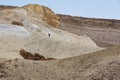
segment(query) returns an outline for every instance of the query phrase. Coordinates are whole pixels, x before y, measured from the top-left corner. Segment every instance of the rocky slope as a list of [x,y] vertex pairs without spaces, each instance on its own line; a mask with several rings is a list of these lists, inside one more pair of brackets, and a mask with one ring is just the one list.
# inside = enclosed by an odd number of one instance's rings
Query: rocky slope
[[1,5],[0,8],[0,10],[11,9],[25,9],[27,12],[27,14],[36,18],[43,21],[48,24],[54,27],[56,27],[60,25],[60,21],[59,16],[56,15],[52,10],[47,7],[36,4],[28,4],[30,5],[26,5],[22,7],[8,6]]
[[109,47],[115,45],[120,45],[120,20],[104,19],[87,18],[83,17],[77,17],[65,15],[59,15],[61,20],[61,24],[60,27],[57,27],[63,30],[65,30],[69,32],[74,33],[78,35],[86,35],[90,37],[91,39],[95,41],[98,46],[105,47]]
[[30,4],[22,7],[27,10],[29,13],[29,15],[31,15],[41,20],[54,27],[56,27],[60,25],[60,21],[59,16],[56,15],[52,10],[47,7],[38,5],[39,4]]
[[[0,80],[119,80],[120,78],[120,46],[116,46],[106,49],[97,46],[95,42],[91,39],[95,39],[96,43],[103,42],[105,47],[106,43],[110,44],[110,42],[113,38],[113,42],[111,42],[112,45],[119,43],[119,28],[118,30],[110,28],[111,29],[105,28],[107,27],[98,28],[90,26],[77,26],[75,22],[70,24],[65,19],[67,19],[63,17],[64,22],[63,22],[61,17],[61,22],[62,20],[61,27],[59,27],[59,28],[67,30],[71,32],[73,31],[73,33],[69,33],[65,31],[53,27],[49,24],[42,20],[44,15],[50,11],[44,13],[43,9],[43,13],[41,13],[41,9],[39,5],[38,4],[36,9],[35,5],[30,5],[22,7],[9,8],[9,10],[6,6],[5,9],[0,10]],[[41,56],[46,59],[34,61],[37,59],[31,59],[33,57],[38,58],[35,54],[39,55],[41,58],[40,54],[44,56]],[[24,58],[20,55],[22,54],[23,56],[23,52],[28,53],[33,56],[32,57],[25,53]],[[79,35],[72,34],[78,32],[79,34],[78,30],[81,30]],[[25,58],[27,55],[30,59],[30,61]],[[20,54],[19,50],[23,50],[24,51]],[[105,34],[107,30],[109,33]],[[99,34],[100,38],[97,37]],[[53,58],[49,60],[48,58]],[[36,12],[37,16],[35,14]],[[98,42],[96,40],[97,38]],[[39,10],[34,10],[37,9]],[[36,17],[39,16],[41,17]],[[106,41],[101,41],[104,40]]]
[[[64,31],[54,28],[43,21],[41,19],[44,17],[38,17],[40,18],[35,17],[38,16],[43,16],[45,14],[43,8],[38,5],[33,5],[35,4],[31,5],[25,6],[21,8],[5,9],[0,11],[0,49],[1,47],[0,54],[1,52],[0,56],[6,58],[22,58],[19,54],[19,50],[24,49],[33,53],[39,53],[45,56],[46,57],[61,58],[70,57],[85,54],[103,49],[99,47],[87,36],[86,35],[78,36]],[[44,8],[49,10],[46,13],[51,15],[49,12],[51,11],[47,8]],[[9,54],[12,54],[8,56],[5,56]],[[36,11],[38,12],[34,12],[34,10]],[[43,9],[43,13],[41,12]],[[36,14],[36,16],[34,15]]]
[[119,75],[120,67],[120,46],[116,46],[118,47],[114,47],[97,52],[92,53],[79,56],[75,57],[68,58],[56,60],[40,61],[23,60],[19,59],[12,59],[14,60],[5,59],[1,58],[0,63],[0,79],[3,80],[11,80],[15,79],[20,80],[41,80],[39,79],[46,80],[119,80],[120,78],[120,73]]

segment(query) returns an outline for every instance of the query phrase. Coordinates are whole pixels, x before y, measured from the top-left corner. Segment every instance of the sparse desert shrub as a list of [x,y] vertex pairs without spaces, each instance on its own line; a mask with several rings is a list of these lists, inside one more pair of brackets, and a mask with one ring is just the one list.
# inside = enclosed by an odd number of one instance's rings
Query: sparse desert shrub
[[46,58],[42,55],[41,55],[38,53],[31,54],[33,53],[26,51],[23,49],[20,50],[20,54],[24,59],[33,60],[54,60],[56,58]]
[[22,22],[14,21],[12,21],[11,24],[15,25],[24,26]]
[[44,56],[39,54],[40,53],[35,53],[34,56],[33,60],[45,60],[45,57]]
[[21,49],[20,51],[20,55],[25,59],[33,59],[33,54],[24,50],[25,49]]

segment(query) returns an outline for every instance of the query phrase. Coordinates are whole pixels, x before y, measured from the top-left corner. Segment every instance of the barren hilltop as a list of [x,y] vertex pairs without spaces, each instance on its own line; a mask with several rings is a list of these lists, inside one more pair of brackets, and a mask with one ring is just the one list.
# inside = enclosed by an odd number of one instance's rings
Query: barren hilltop
[[74,17],[66,15],[56,14],[50,9],[47,7],[36,4],[29,4],[21,7],[7,6],[0,5],[0,10],[0,80],[119,80],[120,78],[120,73],[119,75],[120,67],[120,52],[120,46],[114,46],[120,44],[120,37],[119,33],[120,33],[119,27],[120,23],[120,20],[98,19],[79,17]]
[[11,9],[25,9],[29,14],[27,15],[33,16],[34,16],[34,17],[46,22],[48,24],[54,27],[56,27],[60,24],[60,20],[58,16],[55,14],[54,13],[52,10],[47,7],[38,5],[39,4],[33,4],[35,5],[30,4],[28,5],[26,5],[22,7],[10,6],[6,6],[2,5],[0,6],[0,10],[3,10],[8,9],[6,10]]

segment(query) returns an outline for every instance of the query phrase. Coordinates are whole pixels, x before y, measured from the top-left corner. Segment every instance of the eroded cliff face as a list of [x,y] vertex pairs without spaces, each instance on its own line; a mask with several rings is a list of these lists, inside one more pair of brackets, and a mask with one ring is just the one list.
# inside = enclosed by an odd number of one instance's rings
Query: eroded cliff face
[[81,17],[67,15],[63,15],[59,14],[59,16],[61,20],[61,25],[63,26],[67,25],[65,26],[73,26],[86,27],[102,28],[110,28],[115,29],[120,27],[120,20],[108,19],[91,18]]
[[101,47],[109,47],[117,45],[120,45],[120,20],[108,19],[91,18],[79,17],[75,16],[63,15],[59,15],[59,16],[61,20],[61,22],[60,27],[57,27],[63,30],[65,30],[72,33],[79,35],[86,35],[90,37],[93,41],[95,41],[96,44]]
[[34,17],[39,19],[54,27],[56,27],[60,25],[60,20],[59,16],[55,14],[52,10],[47,7],[38,5],[39,4],[30,4],[22,7],[27,10],[29,13],[29,15],[34,16]]

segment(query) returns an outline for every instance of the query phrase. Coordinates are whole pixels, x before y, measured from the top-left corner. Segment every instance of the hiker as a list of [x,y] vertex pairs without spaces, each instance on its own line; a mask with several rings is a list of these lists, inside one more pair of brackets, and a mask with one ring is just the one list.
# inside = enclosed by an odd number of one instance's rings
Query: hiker
[[49,38],[50,37],[50,33],[48,33]]

